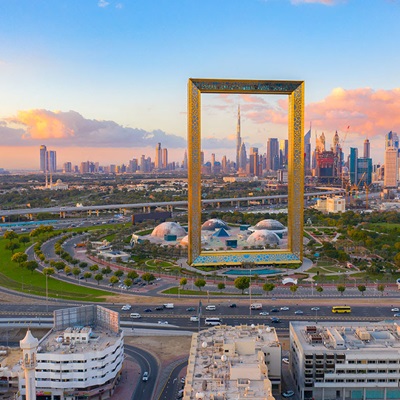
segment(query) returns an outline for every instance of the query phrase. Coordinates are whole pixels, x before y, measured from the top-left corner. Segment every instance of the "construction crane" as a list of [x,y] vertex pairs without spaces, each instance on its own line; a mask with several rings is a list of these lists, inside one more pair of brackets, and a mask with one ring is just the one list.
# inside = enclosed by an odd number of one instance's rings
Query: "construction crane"
[[[351,185],[349,181],[346,187],[346,193],[349,193],[349,201],[351,205],[353,202],[353,194],[359,191],[361,182],[365,181],[366,172],[364,172],[358,182],[359,183],[354,183]],[[365,187],[365,184],[364,185]]]

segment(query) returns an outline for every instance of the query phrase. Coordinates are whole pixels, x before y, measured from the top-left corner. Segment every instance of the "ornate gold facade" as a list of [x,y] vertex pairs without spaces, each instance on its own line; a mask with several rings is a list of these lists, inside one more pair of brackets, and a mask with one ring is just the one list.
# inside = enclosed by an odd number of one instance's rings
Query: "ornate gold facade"
[[[273,264],[292,263],[302,261],[303,251],[303,208],[304,186],[304,142],[303,137],[304,115],[304,81],[268,81],[238,80],[189,79],[188,86],[188,143],[189,153],[188,166],[189,190],[188,194],[189,208],[189,238],[188,263],[192,265],[236,265],[245,262],[253,262],[257,264]],[[201,93],[260,94],[278,94],[289,95],[289,106],[288,129],[289,133],[288,170],[288,248],[276,250],[216,251],[201,251],[201,123]]]

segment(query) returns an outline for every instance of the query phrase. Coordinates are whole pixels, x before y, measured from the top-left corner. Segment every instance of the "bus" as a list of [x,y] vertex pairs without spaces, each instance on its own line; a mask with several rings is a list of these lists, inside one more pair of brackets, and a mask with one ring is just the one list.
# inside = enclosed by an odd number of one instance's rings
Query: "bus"
[[215,326],[217,325],[221,325],[222,321],[221,319],[217,317],[212,317],[214,318],[206,318],[205,321],[205,325]]
[[351,307],[349,306],[333,306],[332,308],[332,312],[335,313],[350,313],[351,311]]

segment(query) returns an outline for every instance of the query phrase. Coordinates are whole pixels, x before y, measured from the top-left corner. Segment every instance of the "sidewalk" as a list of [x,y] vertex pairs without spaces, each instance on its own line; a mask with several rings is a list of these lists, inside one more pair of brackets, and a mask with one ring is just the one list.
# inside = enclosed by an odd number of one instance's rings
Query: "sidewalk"
[[121,379],[115,390],[113,396],[112,394],[111,400],[131,399],[133,392],[137,385],[140,379],[141,373],[140,367],[137,363],[133,361],[129,358],[125,358],[121,372]]

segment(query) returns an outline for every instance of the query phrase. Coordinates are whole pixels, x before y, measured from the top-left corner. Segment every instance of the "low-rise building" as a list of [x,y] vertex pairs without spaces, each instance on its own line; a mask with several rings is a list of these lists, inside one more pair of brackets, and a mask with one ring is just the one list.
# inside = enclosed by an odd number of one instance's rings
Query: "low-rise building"
[[400,326],[394,323],[344,322],[318,322],[318,324],[302,321],[290,322],[290,368],[297,387],[297,399],[304,400],[350,400],[357,399],[361,400],[372,399],[383,400],[400,399]]
[[280,389],[281,377],[281,347],[275,329],[264,325],[251,325],[227,326],[221,325],[193,334],[190,351],[186,378],[183,396],[183,400],[226,400],[230,399],[245,400],[274,400],[272,393],[273,385]]

